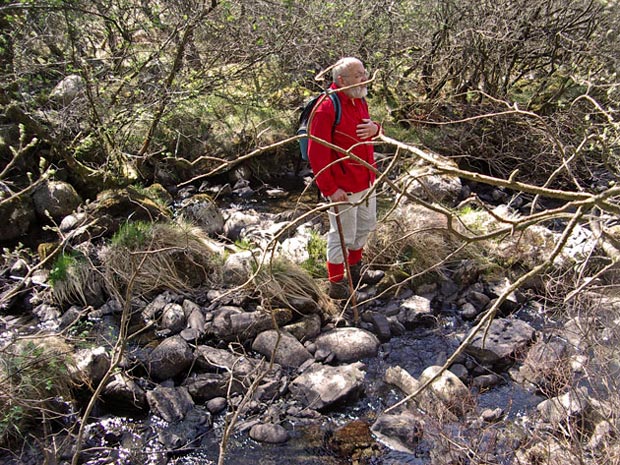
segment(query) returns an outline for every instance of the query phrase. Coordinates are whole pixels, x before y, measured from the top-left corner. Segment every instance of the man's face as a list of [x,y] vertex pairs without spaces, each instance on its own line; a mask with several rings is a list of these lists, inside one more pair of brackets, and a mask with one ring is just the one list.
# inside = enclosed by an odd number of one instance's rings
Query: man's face
[[[362,63],[352,63],[341,76],[342,87],[345,87],[357,84],[368,80],[368,75]],[[343,91],[351,98],[364,98],[367,94],[367,85],[360,85]]]

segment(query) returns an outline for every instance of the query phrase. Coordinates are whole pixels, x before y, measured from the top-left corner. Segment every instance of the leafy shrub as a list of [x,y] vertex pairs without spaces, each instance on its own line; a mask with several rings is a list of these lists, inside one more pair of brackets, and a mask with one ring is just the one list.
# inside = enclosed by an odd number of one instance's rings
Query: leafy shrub
[[313,230],[306,248],[309,256],[300,266],[315,278],[326,278],[326,239],[319,233]]
[[9,345],[0,352],[0,444],[24,437],[29,425],[43,415],[49,420],[58,419],[63,413],[56,410],[54,400],[59,397],[69,399],[71,383],[67,368],[71,361],[71,347],[58,337],[43,337],[41,338],[20,340]]

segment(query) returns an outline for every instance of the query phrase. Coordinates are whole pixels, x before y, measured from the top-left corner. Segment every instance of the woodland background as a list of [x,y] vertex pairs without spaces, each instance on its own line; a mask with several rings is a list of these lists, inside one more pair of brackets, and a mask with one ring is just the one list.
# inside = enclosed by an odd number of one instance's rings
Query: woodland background
[[[552,260],[532,269],[535,274],[549,273],[541,291],[549,306],[565,306],[567,297],[596,286],[598,291],[617,294],[617,266],[620,248],[619,205],[620,143],[619,111],[620,7],[616,1],[597,0],[495,1],[448,0],[390,1],[383,0],[303,1],[123,1],[12,1],[1,0],[0,15],[0,217],[19,223],[18,232],[3,242],[3,274],[21,253],[36,257],[39,244],[52,240],[63,245],[56,223],[47,217],[21,224],[14,214],[50,179],[69,182],[87,205],[106,189],[129,187],[137,192],[159,183],[173,197],[180,189],[206,181],[246,179],[256,185],[293,174],[298,166],[298,148],[295,133],[300,107],[327,84],[315,77],[342,56],[359,56],[372,75],[369,99],[374,119],[381,122],[387,134],[376,141],[378,153],[397,154],[399,170],[432,152],[451,159],[454,164],[428,159],[440,173],[457,176],[475,185],[491,186],[531,204],[531,214],[509,222],[502,231],[459,238],[465,242],[494,238],[538,224],[572,230],[577,224],[597,233],[602,248],[571,269],[553,270]],[[508,261],[502,264],[517,282],[532,270]],[[442,206],[434,209],[451,221],[459,216],[457,208]],[[383,265],[392,263],[384,253]]]

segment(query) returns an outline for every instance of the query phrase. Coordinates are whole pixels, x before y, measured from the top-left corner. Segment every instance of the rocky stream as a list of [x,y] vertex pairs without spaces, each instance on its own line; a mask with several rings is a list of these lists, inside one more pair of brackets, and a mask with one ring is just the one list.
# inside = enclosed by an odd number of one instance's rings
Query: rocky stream
[[[323,299],[272,299],[270,310],[256,293],[239,287],[251,270],[252,250],[226,250],[221,284],[183,292],[167,289],[131,302],[131,327],[137,335],[128,341],[112,373],[108,372],[116,353],[114,347],[123,331],[123,304],[100,289],[86,296],[86,302],[61,305],[48,297],[50,273],[42,269],[28,273],[33,264],[22,258],[14,260],[2,274],[5,287],[25,279],[21,293],[3,306],[0,316],[1,344],[5,351],[25,336],[36,334],[44,341],[71,335],[74,364],[71,368],[74,399],[56,399],[56,407],[66,413],[55,422],[57,464],[69,464],[75,452],[77,430],[68,427],[83,422],[82,413],[96,386],[106,380],[83,431],[83,444],[78,463],[90,465],[117,464],[216,464],[222,455],[229,465],[410,464],[498,464],[571,463],[557,438],[578,425],[588,454],[596,456],[612,438],[605,399],[596,398],[593,386],[582,381],[589,349],[585,341],[586,326],[580,318],[564,319],[520,288],[508,293],[511,283],[507,277],[488,278],[476,264],[466,260],[444,270],[432,283],[396,286],[387,293],[385,284],[367,290],[377,298],[358,307],[359,322],[348,312],[341,319],[325,310]],[[225,237],[229,244],[249,243],[260,248],[301,212],[294,209],[299,195],[277,187],[255,188],[245,181],[232,184],[179,190],[169,202],[215,237]],[[59,217],[60,230],[91,246],[100,233],[85,226],[94,214],[111,220],[137,214],[135,198],[104,208],[105,195],[88,205]],[[325,233],[324,217],[314,214],[280,239],[278,253],[298,263],[306,259],[311,232]],[[40,444],[31,443],[17,450],[0,452],[0,463],[8,465],[51,463]],[[594,294],[589,298],[599,307],[620,308],[620,299]],[[583,230],[566,250],[568,254],[586,248],[590,237]],[[613,344],[613,331],[601,324],[600,339]],[[406,398],[428,381],[429,386],[412,399]],[[487,321],[474,337],[468,338],[473,327]],[[88,344],[78,345],[82,332],[88,332]],[[462,343],[464,349],[456,358],[451,356]],[[216,192],[217,203],[204,199]],[[147,213],[152,218],[158,216],[154,208]],[[484,320],[493,308],[494,318]],[[28,427],[36,433],[38,422]]]

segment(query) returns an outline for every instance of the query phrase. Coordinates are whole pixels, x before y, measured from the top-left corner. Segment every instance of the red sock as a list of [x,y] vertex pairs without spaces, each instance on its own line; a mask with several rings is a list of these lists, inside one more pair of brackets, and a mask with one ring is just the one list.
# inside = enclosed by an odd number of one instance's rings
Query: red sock
[[327,262],[328,279],[332,282],[338,282],[344,279],[344,263],[335,264],[333,263]]
[[359,263],[361,261],[362,257],[363,248],[361,248],[357,250],[348,250],[348,261],[349,265],[355,265]]

